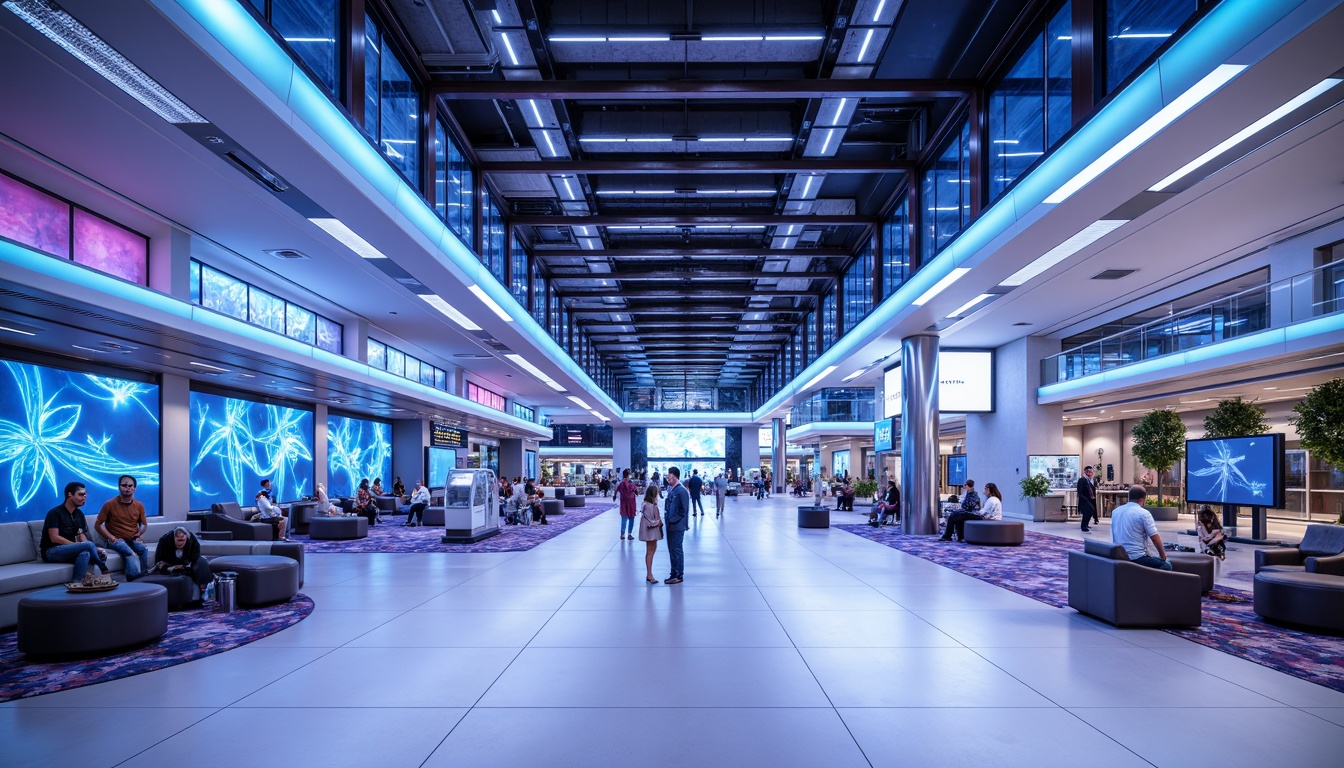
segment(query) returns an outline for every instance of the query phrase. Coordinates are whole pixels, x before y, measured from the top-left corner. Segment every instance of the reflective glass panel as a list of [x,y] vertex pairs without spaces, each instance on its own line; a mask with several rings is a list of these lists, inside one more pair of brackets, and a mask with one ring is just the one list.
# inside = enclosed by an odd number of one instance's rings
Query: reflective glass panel
[[[339,24],[338,18],[339,0],[270,0],[270,24],[314,76],[319,85],[334,94],[338,88],[338,53],[337,44]],[[259,9],[266,3],[256,2]]]
[[317,335],[316,346],[326,351],[341,355],[343,348],[343,325],[318,315],[316,327]]
[[243,321],[248,321],[248,284],[203,265],[201,273],[201,305]]
[[314,344],[316,339],[316,314],[292,304],[286,304],[286,336],[310,344]]
[[396,52],[384,39],[380,73],[380,106],[379,110],[380,128],[379,134],[380,148],[389,161],[410,181],[412,187],[419,188],[419,141],[418,136],[420,100],[419,91]]
[[1115,90],[1121,83],[1141,66],[1198,8],[1198,0],[1109,0],[1106,4],[1106,89],[1108,93]]
[[367,353],[368,363],[371,367],[382,370],[385,370],[387,366],[387,347],[382,343],[369,339],[367,343]]
[[286,330],[285,319],[285,301],[260,289],[251,286],[249,293],[249,322],[280,334],[284,334]]

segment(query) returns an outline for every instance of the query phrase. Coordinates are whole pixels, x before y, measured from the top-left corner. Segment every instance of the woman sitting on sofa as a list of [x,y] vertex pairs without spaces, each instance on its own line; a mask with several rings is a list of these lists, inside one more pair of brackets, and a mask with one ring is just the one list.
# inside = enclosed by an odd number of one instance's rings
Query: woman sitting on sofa
[[200,588],[202,596],[209,600],[213,595],[213,575],[207,561],[201,556],[199,542],[185,527],[178,526],[158,540],[154,558],[154,572],[169,575],[187,575]]
[[378,519],[378,510],[370,489],[369,479],[365,478],[361,482],[358,488],[353,510],[356,514],[366,518],[370,527],[374,526]]

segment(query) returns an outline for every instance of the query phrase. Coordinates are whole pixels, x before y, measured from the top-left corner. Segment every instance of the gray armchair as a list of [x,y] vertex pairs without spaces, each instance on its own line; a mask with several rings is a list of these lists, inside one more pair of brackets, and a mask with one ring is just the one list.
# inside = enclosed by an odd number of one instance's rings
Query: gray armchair
[[1308,525],[1301,542],[1295,547],[1260,550],[1255,551],[1255,572],[1259,573],[1264,569],[1283,571],[1300,571],[1344,575],[1344,526],[1317,524]]
[[1202,622],[1201,583],[1199,575],[1151,568],[1131,562],[1121,546],[1088,539],[1083,552],[1071,551],[1068,556],[1068,602],[1070,607],[1119,627],[1199,626]]
[[248,522],[244,510],[235,501],[211,504],[211,514],[203,522],[203,531],[226,531],[231,533],[233,541],[274,541],[275,528],[268,523],[256,523]]

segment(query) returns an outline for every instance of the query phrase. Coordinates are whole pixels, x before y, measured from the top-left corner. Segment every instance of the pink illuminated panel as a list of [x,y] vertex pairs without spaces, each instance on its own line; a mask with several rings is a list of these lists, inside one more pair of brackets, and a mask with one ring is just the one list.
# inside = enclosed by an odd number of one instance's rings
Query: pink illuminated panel
[[70,258],[70,216],[71,206],[67,203],[0,173],[0,236],[49,254],[63,258]]
[[75,209],[75,238],[74,261],[110,275],[142,285],[147,285],[147,259],[148,239],[136,233],[80,209]]

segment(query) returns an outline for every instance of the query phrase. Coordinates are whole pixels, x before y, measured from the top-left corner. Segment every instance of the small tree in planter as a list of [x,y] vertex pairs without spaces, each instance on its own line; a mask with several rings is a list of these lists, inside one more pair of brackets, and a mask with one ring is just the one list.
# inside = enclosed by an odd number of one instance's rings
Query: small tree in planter
[[1158,483],[1158,506],[1163,506],[1161,479],[1162,473],[1168,471],[1178,461],[1184,457],[1185,426],[1175,411],[1167,409],[1152,411],[1137,422],[1131,431],[1134,439],[1133,453],[1137,460],[1156,472]]
[[[1313,388],[1293,409],[1295,413],[1289,420],[1299,434],[1301,445],[1315,456],[1337,468],[1344,468],[1344,379],[1337,378]],[[1344,524],[1344,514],[1337,522]]]
[[1265,417],[1265,409],[1254,402],[1248,402],[1237,396],[1233,399],[1221,401],[1215,410],[1204,418],[1205,438],[1222,438],[1264,434],[1269,431],[1269,425]]
[[1036,475],[1029,475],[1018,480],[1021,498],[1027,501],[1028,505],[1032,512],[1032,520],[1037,521],[1044,521],[1046,512],[1041,508],[1043,498],[1051,491],[1049,479],[1043,474]]

